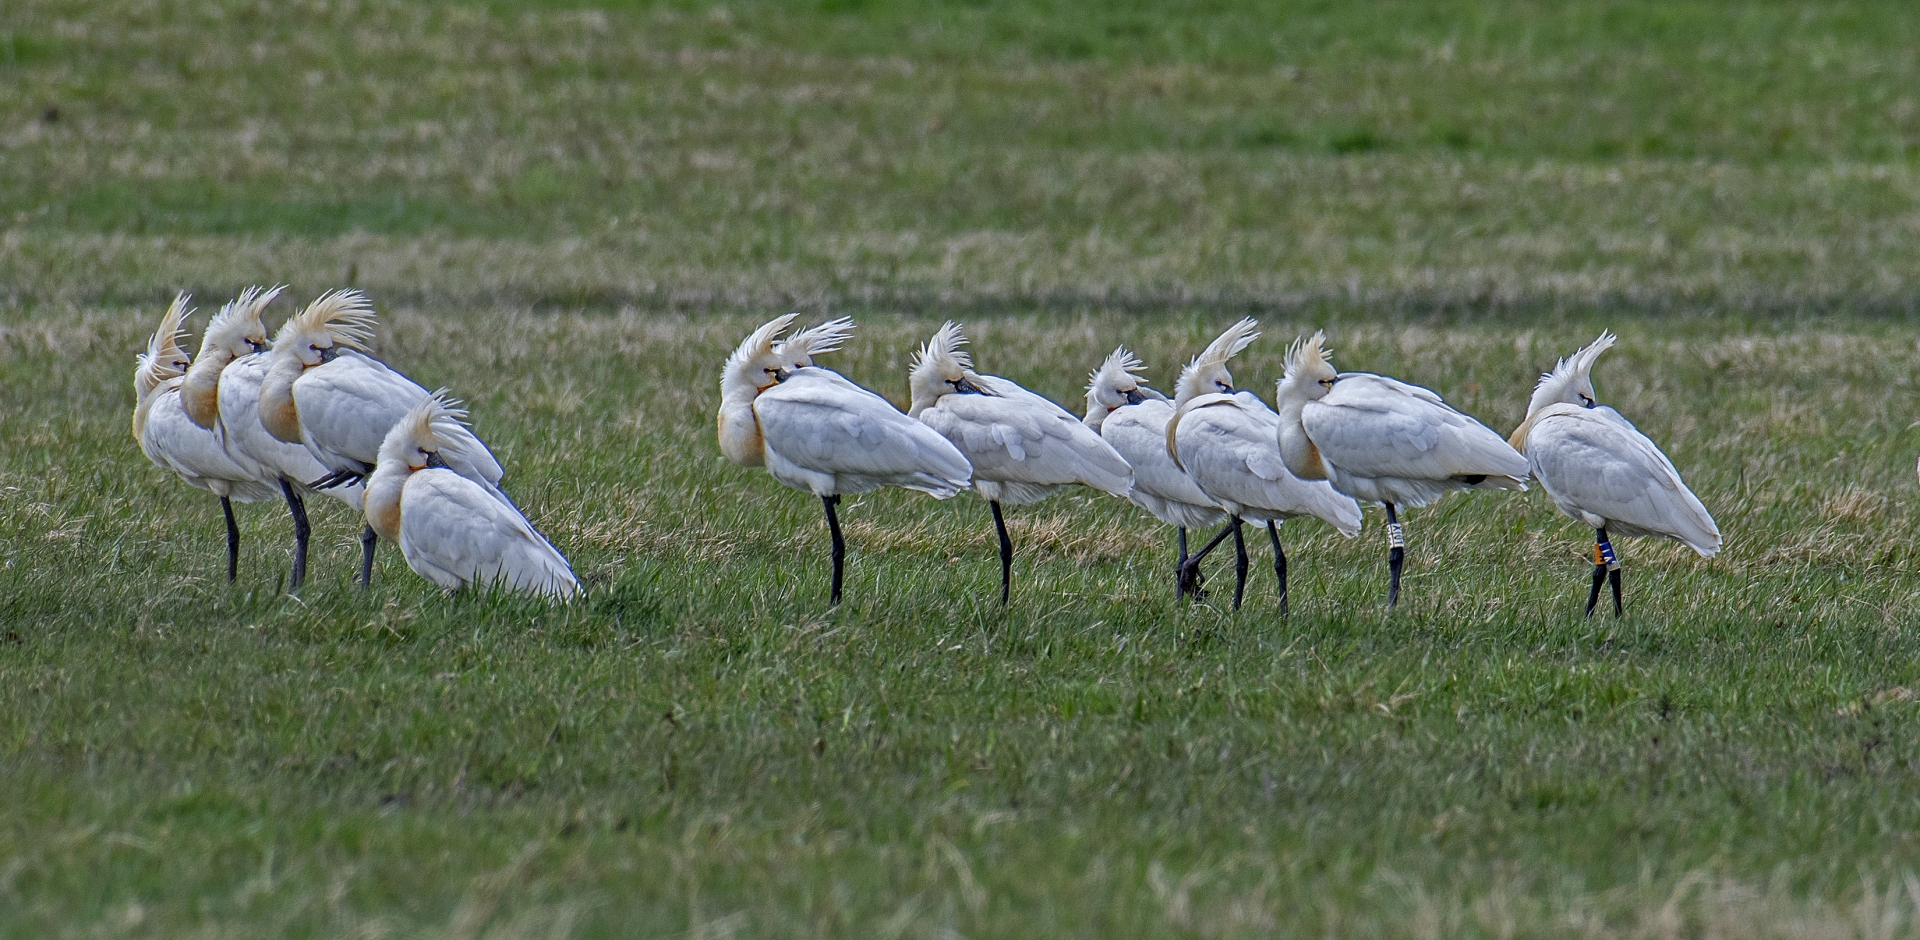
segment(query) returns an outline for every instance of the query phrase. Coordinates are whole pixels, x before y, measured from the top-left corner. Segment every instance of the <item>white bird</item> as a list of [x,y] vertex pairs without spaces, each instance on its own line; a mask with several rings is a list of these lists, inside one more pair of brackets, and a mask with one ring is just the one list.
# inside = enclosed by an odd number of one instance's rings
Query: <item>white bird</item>
[[1451,407],[1433,390],[1370,373],[1336,373],[1324,348],[1324,332],[1309,339],[1297,342],[1289,350],[1285,375],[1278,384],[1279,448],[1288,468],[1303,479],[1328,479],[1336,490],[1357,499],[1381,502],[1388,520],[1389,572],[1388,607],[1396,605],[1404,556],[1404,533],[1395,509],[1428,505],[1456,489],[1526,489],[1527,459],[1486,426]]
[[[296,542],[287,589],[298,590],[304,581],[311,528],[303,500],[309,483],[328,473],[302,445],[282,442],[269,435],[260,421],[259,392],[271,358],[262,313],[283,288],[249,287],[211,319],[180,393],[185,412],[195,424],[212,432],[229,457],[255,478],[277,487],[293,518]],[[362,508],[362,488],[355,483],[320,491],[345,502],[358,513]]]
[[464,425],[467,412],[441,390],[408,411],[384,437],[373,472],[366,479],[365,514],[379,536],[397,544],[411,569],[450,593],[465,587],[499,585],[514,591],[568,599],[580,588],[565,558],[509,503],[499,499],[496,491],[448,467],[456,463],[473,463],[480,455],[460,452],[478,441]]
[[1188,568],[1188,528],[1213,526],[1227,521],[1227,513],[1198,487],[1187,472],[1173,459],[1166,446],[1166,427],[1175,410],[1163,394],[1149,387],[1136,373],[1145,367],[1125,346],[1117,348],[1090,377],[1084,423],[1096,431],[1131,467],[1135,478],[1128,498],[1159,520],[1177,528],[1176,596],[1200,595],[1199,567]]
[[967,342],[958,325],[948,321],[920,350],[908,373],[911,402],[908,412],[952,443],[972,465],[972,487],[989,502],[1000,547],[1003,605],[1009,598],[1013,548],[1004,523],[1001,504],[1018,505],[1034,502],[1069,484],[1085,485],[1125,498],[1133,484],[1132,472],[1126,461],[1094,431],[1057,404],[1006,379],[974,373],[969,355],[959,347]]
[[188,296],[182,293],[172,302],[136,367],[135,380],[137,399],[133,432],[144,453],[159,467],[173,471],[190,484],[214,493],[220,500],[226,524],[229,583],[236,581],[240,537],[231,501],[253,502],[275,498],[280,494],[254,473],[232,459],[212,432],[193,423],[182,401],[182,389],[193,363],[179,344],[181,328],[191,311],[187,308]]
[[[302,444],[330,473],[308,485],[323,490],[362,480],[373,470],[388,429],[430,396],[425,388],[367,353],[376,317],[371,306],[358,290],[338,290],[325,293],[283,325],[274,340],[270,363],[260,389],[260,421],[270,435],[281,442]],[[444,429],[462,440],[447,451],[449,468],[475,482],[511,509],[513,504],[498,487],[503,471],[499,463],[464,423]],[[370,584],[377,531],[370,523],[362,532],[361,586]]]
[[[836,512],[842,496],[863,493],[885,486],[899,486],[945,499],[968,487],[969,464],[952,445],[924,425],[903,414],[886,399],[829,370],[810,365],[812,355],[834,350],[852,328],[850,321],[837,321],[800,333],[777,351],[773,342],[797,316],[789,313],[760,326],[735,349],[723,368],[717,425],[720,449],[729,460],[743,466],[763,466],[778,482],[822,498],[832,543],[831,604],[839,604],[842,592],[845,547]],[[808,363],[796,367],[796,356]]]
[[1683,482],[1673,464],[1654,443],[1611,407],[1597,405],[1590,372],[1600,354],[1615,345],[1615,336],[1605,333],[1542,375],[1529,401],[1527,417],[1510,438],[1511,445],[1525,454],[1533,474],[1563,513],[1595,529],[1594,569],[1586,613],[1591,617],[1604,579],[1610,581],[1616,617],[1622,614],[1622,573],[1608,534],[1661,537],[1681,541],[1704,558],[1711,558],[1721,547],[1721,534],[1705,507]]
[[1253,393],[1235,390],[1226,363],[1258,337],[1255,321],[1248,317],[1228,328],[1183,369],[1177,382],[1173,413],[1162,439],[1162,447],[1208,497],[1221,506],[1229,518],[1228,526],[1186,564],[1193,567],[1227,535],[1232,535],[1236,550],[1235,609],[1241,604],[1248,561],[1241,529],[1244,522],[1264,523],[1272,544],[1280,610],[1285,614],[1288,602],[1287,561],[1278,534],[1279,523],[1305,515],[1321,519],[1349,538],[1359,534],[1363,517],[1357,504],[1322,481],[1308,481],[1290,473],[1277,450],[1278,417]]

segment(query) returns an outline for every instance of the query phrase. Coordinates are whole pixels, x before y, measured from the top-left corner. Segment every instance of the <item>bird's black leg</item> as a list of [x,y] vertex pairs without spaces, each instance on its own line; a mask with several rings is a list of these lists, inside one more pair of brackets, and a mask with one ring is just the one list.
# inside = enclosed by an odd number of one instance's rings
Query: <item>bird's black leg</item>
[[1617,619],[1623,615],[1623,575],[1620,564],[1609,540],[1605,528],[1600,528],[1597,532],[1597,558],[1604,566],[1609,581]]
[[1199,567],[1204,558],[1232,533],[1237,523],[1230,522],[1205,545],[1198,551],[1187,556],[1182,563],[1183,569],[1190,573],[1191,593],[1196,601],[1202,599],[1203,595],[1198,586],[1200,582]]
[[1188,592],[1188,570],[1186,565],[1188,557],[1187,531],[1185,527],[1177,527],[1177,536],[1178,556],[1176,564],[1176,598],[1184,598]]
[[1236,580],[1233,609],[1237,611],[1242,603],[1249,562],[1244,543],[1242,531],[1242,521],[1237,516],[1231,523],[1236,553]]
[[310,533],[310,526],[302,498],[289,480],[282,478],[280,484],[293,521],[296,540],[288,588],[289,592],[297,591],[304,582]]
[[1277,522],[1268,521],[1267,528],[1274,554],[1274,569],[1276,576],[1280,611],[1283,616],[1287,615],[1288,609],[1287,560],[1280,541]]
[[1598,601],[1603,583],[1605,582],[1607,573],[1605,564],[1598,561],[1599,552],[1596,544],[1595,556],[1597,560],[1593,570],[1589,595],[1586,606],[1586,616],[1590,618]]
[[378,537],[369,523],[363,529],[360,539],[363,550],[363,555],[359,583],[363,591],[370,588],[375,549]]
[[229,496],[222,496],[220,500],[226,524],[228,559],[227,573],[230,584],[236,581],[240,542],[240,536]]
[[1011,561],[1013,556],[1013,547],[1005,526],[1000,503],[996,500],[989,501],[999,543],[1002,572],[1002,606],[1008,604],[1010,593]]
[[837,606],[841,603],[844,568],[845,543],[837,517],[837,506],[842,498],[836,494],[822,497],[831,538],[831,550],[832,572],[830,595],[830,606]]
[[1387,529],[1389,549],[1389,589],[1387,606],[1391,609],[1397,604],[1404,561],[1404,531],[1397,519],[1395,508],[1392,503],[1383,502],[1387,520]]

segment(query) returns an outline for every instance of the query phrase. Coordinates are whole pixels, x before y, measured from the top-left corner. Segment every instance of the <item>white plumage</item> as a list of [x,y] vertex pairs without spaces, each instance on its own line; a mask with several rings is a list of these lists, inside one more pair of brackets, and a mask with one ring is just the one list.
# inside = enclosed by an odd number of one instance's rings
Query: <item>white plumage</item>
[[1390,555],[1389,607],[1397,602],[1403,543],[1395,507],[1426,505],[1456,489],[1525,489],[1528,461],[1495,432],[1451,407],[1434,391],[1371,373],[1336,373],[1328,359],[1321,332],[1289,349],[1286,374],[1277,387],[1280,450],[1288,468],[1303,478],[1330,480],[1335,489],[1355,498],[1381,502],[1388,515]]
[[[431,397],[425,388],[365,352],[372,335],[375,317],[372,307],[358,290],[329,291],[285,323],[275,337],[269,366],[260,389],[260,421],[271,436],[283,442],[302,444],[330,473],[313,483],[323,490],[364,478],[374,467],[387,432],[413,409]],[[447,465],[517,512],[499,487],[504,469],[466,425],[456,421],[444,430],[459,446],[447,449]],[[377,530],[371,524],[363,531],[362,585],[369,583]]]
[[210,491],[220,498],[226,523],[228,554],[228,581],[237,579],[239,536],[231,501],[256,502],[280,497],[279,489],[250,469],[233,459],[213,432],[196,424],[188,412],[182,392],[193,364],[179,344],[185,319],[190,315],[185,294],[181,294],[171,303],[135,371],[136,405],[133,431],[143,452],[158,466],[174,472],[191,485]]
[[957,324],[948,322],[920,349],[909,375],[911,402],[908,412],[952,443],[972,466],[972,486],[990,503],[1001,548],[1004,604],[1010,591],[1011,544],[1000,509],[1001,504],[1018,505],[1036,501],[1069,484],[1084,485],[1125,498],[1134,484],[1130,466],[1101,436],[1057,404],[1006,379],[974,373],[969,355],[961,348],[967,341]]
[[536,531],[522,513],[488,487],[448,468],[454,458],[475,459],[475,455],[457,453],[473,436],[463,432],[465,413],[441,391],[407,412],[386,434],[375,467],[366,482],[366,516],[378,534],[397,544],[411,569],[449,592],[466,587],[498,585],[514,591],[566,598],[578,593],[579,585],[564,557]]
[[1615,585],[1616,616],[1620,611],[1618,559],[1611,560],[1610,535],[1665,537],[1683,542],[1703,557],[1712,557],[1721,547],[1721,533],[1702,503],[1685,484],[1673,464],[1657,446],[1614,409],[1596,404],[1590,373],[1599,355],[1614,344],[1615,336],[1604,332],[1597,340],[1543,374],[1529,403],[1528,414],[1510,441],[1526,455],[1532,473],[1562,512],[1596,530],[1596,569],[1587,612],[1592,612],[1601,578],[1610,575]]
[[721,378],[722,401],[717,418],[720,449],[732,462],[745,466],[764,466],[777,481],[822,498],[833,544],[832,604],[840,602],[845,550],[836,511],[840,496],[866,492],[885,486],[900,486],[945,499],[968,487],[970,468],[965,458],[937,433],[905,415],[884,398],[831,371],[811,365],[813,355],[836,349],[853,327],[843,319],[800,333],[776,350],[774,340],[797,316],[789,313],[761,326],[742,342],[727,361]]
[[1350,538],[1358,534],[1363,520],[1356,502],[1335,492],[1326,482],[1303,480],[1287,470],[1276,443],[1278,420],[1273,411],[1253,393],[1234,390],[1227,362],[1259,336],[1250,317],[1233,325],[1184,367],[1176,387],[1175,412],[1164,437],[1164,447],[1204,493],[1227,513],[1236,543],[1236,574],[1246,568],[1238,523],[1253,522],[1269,527],[1283,607],[1286,599],[1284,555],[1279,545],[1277,525],[1288,519],[1309,516],[1325,521]]
[[1225,523],[1228,514],[1199,489],[1187,472],[1176,463],[1166,446],[1166,426],[1175,413],[1172,405],[1162,393],[1148,387],[1136,373],[1145,366],[1124,346],[1117,348],[1090,377],[1084,423],[1096,431],[1132,468],[1134,479],[1128,498],[1159,520],[1177,528],[1176,594],[1182,596],[1199,591],[1199,568],[1188,568],[1188,529]]

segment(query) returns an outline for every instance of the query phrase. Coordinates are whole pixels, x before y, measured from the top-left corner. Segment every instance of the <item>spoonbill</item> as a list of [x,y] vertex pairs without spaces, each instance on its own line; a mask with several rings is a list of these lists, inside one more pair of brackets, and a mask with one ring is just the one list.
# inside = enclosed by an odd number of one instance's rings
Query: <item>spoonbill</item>
[[1135,478],[1128,498],[1157,519],[1177,529],[1176,595],[1201,597],[1199,566],[1188,568],[1188,528],[1213,526],[1227,521],[1227,513],[1198,487],[1186,471],[1173,459],[1166,446],[1166,427],[1175,410],[1163,394],[1149,387],[1137,373],[1145,367],[1125,346],[1118,347],[1090,377],[1084,423],[1096,431],[1131,467]]
[[519,510],[482,483],[449,468],[456,463],[473,464],[488,457],[463,450],[479,443],[463,422],[468,413],[442,389],[407,411],[383,438],[375,467],[365,481],[366,518],[377,534],[398,546],[411,569],[450,593],[467,586],[500,584],[510,590],[568,599],[580,588],[565,558],[533,527]]
[[1721,534],[1702,502],[1687,487],[1666,454],[1615,409],[1597,403],[1590,373],[1599,355],[1616,344],[1616,336],[1606,332],[1542,375],[1531,397],[1526,418],[1510,438],[1511,445],[1525,454],[1533,474],[1563,513],[1595,529],[1594,567],[1586,614],[1592,616],[1604,580],[1610,583],[1616,618],[1623,614],[1621,567],[1608,535],[1664,537],[1680,541],[1704,558],[1712,558],[1721,546]]
[[1233,536],[1236,553],[1235,610],[1241,605],[1248,562],[1242,532],[1244,522],[1264,523],[1272,545],[1279,602],[1283,615],[1288,605],[1287,562],[1279,537],[1279,524],[1292,517],[1311,516],[1326,522],[1351,539],[1359,533],[1364,519],[1355,501],[1338,493],[1324,481],[1306,481],[1289,472],[1277,449],[1278,416],[1251,392],[1235,391],[1227,363],[1259,336],[1254,319],[1246,318],[1228,328],[1183,369],[1176,384],[1174,409],[1162,439],[1162,447],[1207,497],[1222,507],[1229,520],[1225,529],[1185,564],[1195,567],[1227,534]]
[[[260,420],[267,432],[278,441],[301,444],[330,472],[308,484],[320,491],[363,480],[374,468],[387,431],[430,395],[425,388],[367,353],[376,317],[368,300],[357,289],[326,292],[284,324],[276,335],[259,396]],[[461,438],[460,446],[444,451],[449,468],[475,482],[509,507],[513,504],[498,487],[504,470],[466,425],[456,422],[444,431]],[[363,550],[360,584],[370,584],[377,531],[368,523],[361,536]]]
[[1325,348],[1323,331],[1309,339],[1297,342],[1289,349],[1285,374],[1277,387],[1279,449],[1289,470],[1305,479],[1326,479],[1342,494],[1383,504],[1388,524],[1389,564],[1388,608],[1396,606],[1404,558],[1404,533],[1395,509],[1427,505],[1459,489],[1526,489],[1528,460],[1488,427],[1447,405],[1435,391],[1372,373],[1336,373]]
[[[306,483],[328,473],[302,445],[282,442],[269,435],[260,421],[259,393],[270,359],[262,312],[284,288],[263,289],[249,286],[209,322],[199,352],[188,371],[180,393],[184,408],[195,424],[212,432],[230,458],[256,478],[278,487],[294,523],[295,547],[287,589],[298,590],[304,581],[311,528],[305,506]],[[358,513],[362,508],[361,487],[355,483],[320,491],[345,502]]]
[[[764,466],[777,481],[822,499],[832,544],[831,604],[837,605],[842,597],[845,545],[836,512],[842,496],[864,493],[885,486],[898,486],[945,499],[968,487],[970,468],[965,458],[941,436],[903,414],[886,399],[827,369],[811,365],[811,356],[835,349],[853,327],[849,321],[835,321],[795,335],[808,338],[803,350],[790,339],[786,349],[776,350],[774,341],[798,315],[786,314],[765,323],[743,340],[726,361],[721,378],[722,400],[717,417],[719,446],[726,458],[741,466]],[[795,357],[803,352],[806,364],[796,366]]]
[[989,503],[1000,548],[1003,605],[1009,600],[1013,549],[1004,521],[1001,504],[1018,505],[1034,502],[1069,484],[1083,484],[1125,499],[1134,481],[1128,463],[1095,432],[1058,405],[1006,379],[974,373],[969,354],[960,348],[968,341],[957,324],[948,321],[920,350],[908,373],[911,402],[908,412],[952,443],[972,466],[972,485]]
[[193,423],[181,398],[193,364],[179,344],[184,322],[190,314],[187,294],[177,294],[136,366],[135,383],[137,398],[133,432],[144,453],[158,466],[174,472],[191,485],[218,495],[225,519],[228,555],[227,571],[229,583],[237,579],[240,536],[231,501],[253,502],[274,498],[279,494],[255,474],[231,458],[213,433]]

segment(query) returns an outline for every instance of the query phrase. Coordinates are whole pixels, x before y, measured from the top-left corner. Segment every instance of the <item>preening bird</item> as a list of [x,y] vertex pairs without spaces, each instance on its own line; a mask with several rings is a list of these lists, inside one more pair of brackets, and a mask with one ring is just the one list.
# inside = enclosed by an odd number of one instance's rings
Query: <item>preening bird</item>
[[1227,520],[1227,513],[1201,490],[1167,450],[1166,427],[1175,410],[1163,394],[1151,388],[1136,373],[1145,367],[1125,346],[1117,348],[1090,377],[1084,424],[1096,431],[1130,465],[1134,476],[1128,498],[1159,520],[1177,528],[1176,596],[1199,595],[1199,566],[1188,568],[1188,528],[1213,526]]
[[1350,538],[1359,533],[1363,517],[1355,501],[1337,493],[1324,481],[1308,481],[1290,473],[1277,448],[1278,418],[1255,394],[1235,391],[1227,363],[1257,337],[1256,322],[1248,317],[1228,328],[1183,369],[1177,382],[1173,416],[1167,423],[1161,446],[1207,496],[1221,507],[1229,518],[1226,528],[1185,564],[1194,566],[1226,536],[1233,536],[1236,552],[1235,609],[1241,604],[1248,562],[1242,532],[1244,522],[1264,523],[1272,544],[1279,602],[1284,614],[1288,603],[1287,562],[1279,537],[1279,524],[1292,517],[1311,516],[1325,521]]
[[479,443],[463,422],[468,413],[442,389],[406,412],[384,437],[373,472],[366,479],[365,507],[368,521],[378,535],[397,545],[412,570],[450,592],[469,586],[499,585],[514,591],[568,599],[579,591],[579,585],[565,558],[536,530],[518,509],[486,485],[449,468],[456,464],[474,464],[482,455],[463,451]]
[[1009,598],[1013,548],[1004,523],[1002,504],[1019,505],[1034,502],[1069,484],[1082,484],[1124,498],[1133,485],[1132,471],[1125,460],[1095,432],[1058,405],[1006,379],[974,373],[969,355],[961,347],[967,342],[958,325],[948,321],[920,350],[909,372],[911,404],[908,412],[952,443],[972,466],[972,485],[989,503],[1000,547],[1003,605]]
[[134,434],[144,453],[158,466],[173,471],[190,484],[218,495],[225,516],[228,554],[228,582],[236,581],[240,536],[231,501],[254,502],[278,497],[278,491],[247,467],[235,461],[211,431],[199,426],[189,416],[181,395],[193,364],[179,344],[185,319],[190,315],[187,294],[180,294],[170,305],[135,370],[136,403]]
[[[329,472],[309,485],[322,490],[363,480],[375,467],[386,434],[400,419],[431,396],[424,387],[368,354],[376,316],[364,295],[354,289],[326,292],[283,325],[274,338],[270,364],[260,387],[260,421],[270,435],[281,442],[302,444]],[[445,451],[449,468],[473,481],[512,509],[499,484],[504,472],[495,458],[464,424],[456,422],[442,430],[461,439],[458,446]],[[361,584],[369,585],[377,530],[370,524],[363,530]]]
[[1594,567],[1586,614],[1592,616],[1603,580],[1610,581],[1616,617],[1623,613],[1622,572],[1608,535],[1665,537],[1682,542],[1706,559],[1719,551],[1722,535],[1703,504],[1688,488],[1665,453],[1613,408],[1597,404],[1590,373],[1599,355],[1614,345],[1616,337],[1604,334],[1542,375],[1531,397],[1526,418],[1510,438],[1511,445],[1525,454],[1533,474],[1563,513],[1595,529]]
[[1289,470],[1305,479],[1327,479],[1341,494],[1383,504],[1389,526],[1389,607],[1396,605],[1404,557],[1404,534],[1395,509],[1428,505],[1449,492],[1462,489],[1526,489],[1528,460],[1488,427],[1447,405],[1435,391],[1372,373],[1336,373],[1324,344],[1324,333],[1316,332],[1312,338],[1297,342],[1289,349],[1285,377],[1278,383],[1279,449]]
[[[278,488],[294,522],[295,544],[288,589],[298,591],[304,580],[311,531],[304,498],[308,483],[328,473],[303,445],[281,442],[267,433],[260,420],[260,390],[271,358],[262,313],[283,288],[248,287],[211,320],[181,390],[182,403],[193,423],[212,432],[229,457],[255,478]],[[344,502],[358,512],[362,509],[362,487],[356,483],[321,491]]]
[[939,434],[902,413],[886,399],[826,369],[811,365],[811,356],[836,349],[852,328],[851,321],[835,321],[798,334],[778,350],[774,341],[797,317],[788,313],[764,324],[743,340],[727,360],[721,378],[722,399],[717,418],[719,445],[726,458],[741,466],[764,466],[777,481],[822,499],[831,539],[832,575],[830,603],[838,605],[842,594],[845,546],[836,512],[841,498],[888,486],[905,487],[945,500],[967,487],[971,470],[965,458]]

